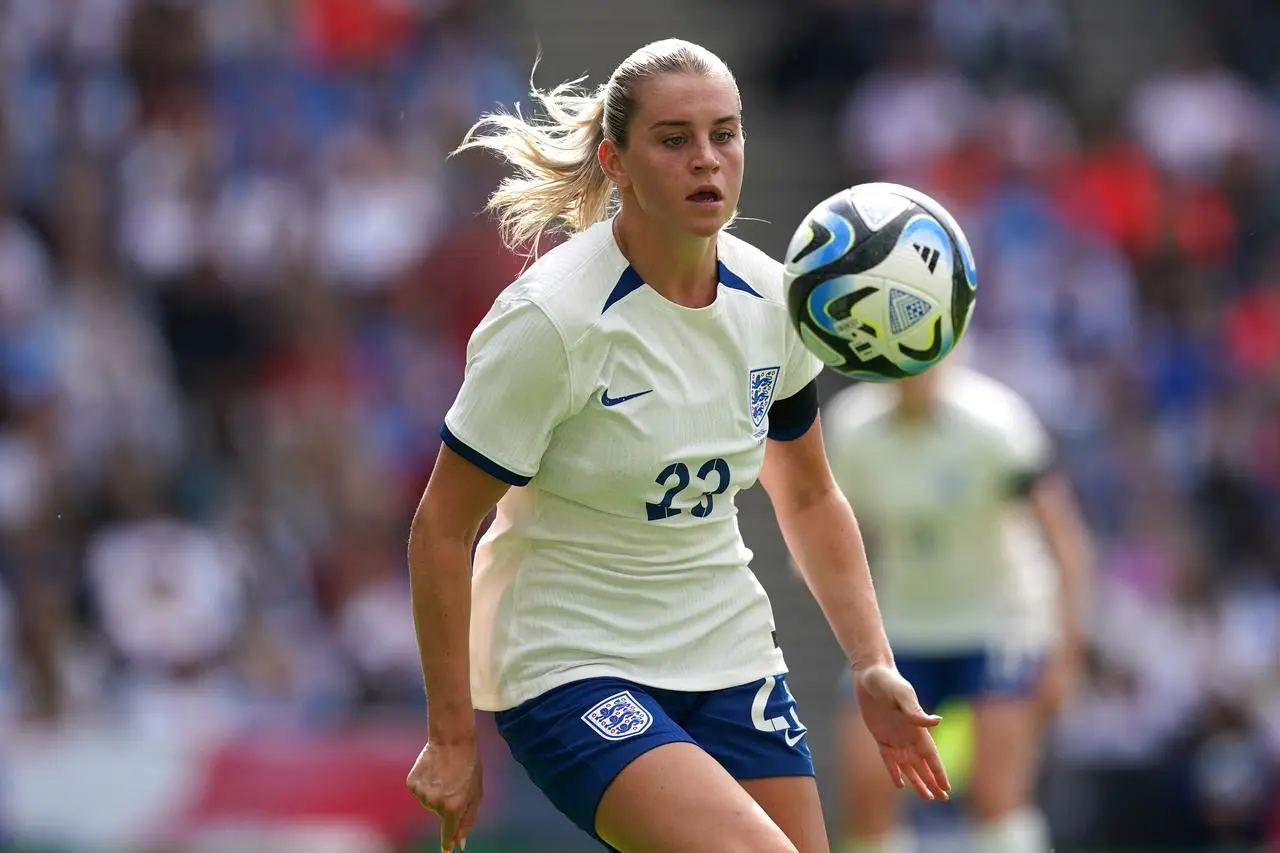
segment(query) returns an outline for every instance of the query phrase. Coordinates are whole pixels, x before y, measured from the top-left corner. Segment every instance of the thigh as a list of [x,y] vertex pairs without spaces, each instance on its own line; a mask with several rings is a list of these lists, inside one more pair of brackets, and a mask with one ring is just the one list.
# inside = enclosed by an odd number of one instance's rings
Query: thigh
[[748,779],[742,780],[740,784],[784,833],[799,853],[829,853],[830,848],[818,788],[814,777],[795,776]]
[[586,833],[596,837],[597,812],[607,790],[626,767],[653,749],[675,743],[693,744],[693,739],[666,712],[660,702],[641,686],[616,678],[592,678],[560,686],[511,710],[496,713],[497,726],[517,762],[556,807]]
[[654,748],[632,761],[619,773],[606,790],[597,812],[596,835],[620,853],[798,853],[796,848],[765,811],[725,769],[698,746],[687,743],[671,743]]
[[1042,732],[1042,718],[1038,711],[1035,690],[1043,664],[1043,656],[1031,654],[988,656],[972,696],[975,749],[969,796],[971,807],[979,819],[993,820],[1025,805],[1031,800],[1040,764]]
[[749,684],[706,694],[681,721],[687,732],[745,788],[802,853],[828,850],[806,730],[784,675],[774,675]]
[[994,820],[1031,802],[1040,765],[1041,745],[1041,719],[1033,697],[1006,697],[985,698],[973,704],[975,749],[972,775],[969,786],[969,803],[976,817],[983,820]]

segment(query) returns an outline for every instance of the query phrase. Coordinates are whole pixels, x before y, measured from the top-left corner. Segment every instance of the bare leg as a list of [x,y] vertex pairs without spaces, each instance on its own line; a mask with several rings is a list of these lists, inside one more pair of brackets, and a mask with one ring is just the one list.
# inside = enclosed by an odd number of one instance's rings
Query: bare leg
[[596,812],[597,833],[610,845],[625,853],[799,853],[794,845],[757,802],[718,763],[698,747],[687,743],[669,743],[647,752],[628,765],[610,784]]
[[742,786],[786,835],[799,853],[829,853],[830,849],[817,786],[814,778],[800,776],[767,778],[741,781]]

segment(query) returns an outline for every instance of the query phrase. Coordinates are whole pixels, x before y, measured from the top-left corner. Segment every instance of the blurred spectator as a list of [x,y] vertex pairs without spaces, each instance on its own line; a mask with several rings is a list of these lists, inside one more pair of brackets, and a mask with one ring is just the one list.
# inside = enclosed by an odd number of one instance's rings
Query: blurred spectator
[[846,103],[841,123],[842,150],[848,167],[857,175],[873,175],[910,184],[921,183],[927,166],[983,124],[985,102],[980,92],[960,74],[942,63],[926,31],[920,27],[898,37],[890,46],[888,60],[860,83]]
[[519,83],[480,3],[235,0],[216,4],[142,0],[83,0],[69,5],[17,0],[0,10],[8,82],[0,115],[23,117],[0,125],[0,485],[0,578],[4,579],[0,698],[5,714],[53,718],[119,711],[135,725],[162,732],[200,720],[211,730],[273,721],[294,725],[338,719],[360,701],[412,708],[422,702],[402,555],[403,532],[438,443],[435,432],[461,375],[461,343],[495,293],[521,269],[485,217],[454,223],[446,211],[479,208],[471,182],[444,182],[441,157],[482,107],[519,97]]
[[113,521],[100,529],[88,543],[85,560],[88,584],[107,641],[126,669],[123,683],[126,712],[132,722],[143,727],[180,725],[192,729],[220,726],[233,711],[225,682],[229,655],[244,628],[246,616],[244,554],[238,544],[174,516],[167,508],[162,475],[142,459],[118,454],[107,481]]
[[1151,78],[1140,86],[1131,105],[1130,119],[1136,137],[1175,178],[1220,178],[1230,157],[1240,155],[1252,159],[1271,158],[1275,144],[1274,130],[1267,118],[1266,105],[1259,93],[1246,81],[1222,65],[1209,44],[1196,38],[1188,43],[1178,66]]
[[443,202],[439,185],[429,175],[409,170],[405,155],[387,140],[371,133],[358,131],[335,140],[330,161],[321,169],[325,175],[316,232],[317,262],[334,283],[359,290],[384,288],[429,250],[443,224]]

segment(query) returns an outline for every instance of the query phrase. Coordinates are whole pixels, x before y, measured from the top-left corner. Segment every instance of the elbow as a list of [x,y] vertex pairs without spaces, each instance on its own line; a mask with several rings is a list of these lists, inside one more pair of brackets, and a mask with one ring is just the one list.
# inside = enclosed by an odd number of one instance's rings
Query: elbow
[[834,482],[828,479],[784,491],[776,495],[770,494],[776,513],[779,517],[808,517],[830,511],[842,511],[842,507],[848,507],[846,499]]
[[425,506],[420,506],[411,523],[408,547],[409,572],[417,575],[457,563],[457,556],[462,554],[464,566],[470,564],[471,551],[479,532],[479,525],[464,525],[456,523]]

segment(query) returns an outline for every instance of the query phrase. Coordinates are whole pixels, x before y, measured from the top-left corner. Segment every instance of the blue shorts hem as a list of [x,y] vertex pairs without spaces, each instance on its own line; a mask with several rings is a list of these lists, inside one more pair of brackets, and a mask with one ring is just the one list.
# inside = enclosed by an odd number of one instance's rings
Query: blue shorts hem
[[[498,728],[515,759],[555,807],[584,832],[603,843],[595,830],[596,813],[605,793],[625,768],[645,753],[669,743],[689,743],[702,749],[737,780],[815,775],[806,737],[795,738],[804,731],[783,674],[734,688],[704,692],[682,692],[650,688],[620,678],[591,678],[561,685],[517,707],[494,714]],[[768,694],[763,711],[758,709],[759,697]]]

